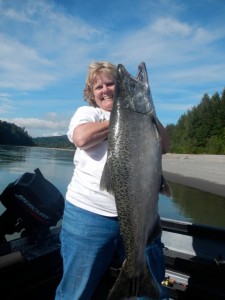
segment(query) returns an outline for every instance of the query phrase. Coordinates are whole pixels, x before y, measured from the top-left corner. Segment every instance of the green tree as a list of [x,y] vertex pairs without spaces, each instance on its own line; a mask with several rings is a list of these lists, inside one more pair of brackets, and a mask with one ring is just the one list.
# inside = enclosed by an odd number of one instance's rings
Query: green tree
[[34,144],[32,139],[25,130],[25,128],[23,128],[19,127],[12,123],[9,123],[5,121],[1,121],[0,119],[0,144],[12,145],[27,146],[31,146]]
[[176,125],[170,124],[165,128],[167,128],[170,140],[170,151],[178,153],[202,153],[225,154],[225,88],[220,96],[218,92],[210,97],[208,94],[204,94],[200,103],[184,114],[180,117]]

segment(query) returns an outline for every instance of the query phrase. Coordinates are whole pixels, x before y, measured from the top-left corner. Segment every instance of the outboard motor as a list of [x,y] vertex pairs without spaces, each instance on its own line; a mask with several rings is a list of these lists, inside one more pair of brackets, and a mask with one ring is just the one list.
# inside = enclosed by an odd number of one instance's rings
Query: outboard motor
[[39,169],[35,169],[34,173],[25,173],[14,182],[9,184],[5,189],[0,196],[0,200],[6,209],[0,217],[0,242],[5,241],[5,235],[14,233],[15,232],[19,232],[23,229],[25,229],[26,235],[33,235],[33,237],[38,239],[38,235],[42,235],[49,231],[49,227],[55,226],[62,216],[64,208],[64,199],[62,195],[56,187],[44,177]]

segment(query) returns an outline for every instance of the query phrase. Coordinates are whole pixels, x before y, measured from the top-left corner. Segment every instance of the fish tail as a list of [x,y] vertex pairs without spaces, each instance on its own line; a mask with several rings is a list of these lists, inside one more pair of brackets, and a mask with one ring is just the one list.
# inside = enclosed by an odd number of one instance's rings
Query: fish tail
[[107,300],[118,300],[127,299],[133,297],[138,297],[145,296],[155,300],[159,300],[160,299],[160,295],[159,290],[155,281],[147,266],[147,264],[143,274],[137,277],[131,277],[129,276],[129,272],[126,267],[126,262],[125,262],[115,283],[108,295]]

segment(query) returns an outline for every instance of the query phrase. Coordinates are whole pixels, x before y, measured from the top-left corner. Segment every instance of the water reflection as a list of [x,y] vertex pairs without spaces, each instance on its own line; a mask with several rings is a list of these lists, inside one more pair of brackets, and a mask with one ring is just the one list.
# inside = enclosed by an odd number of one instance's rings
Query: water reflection
[[175,207],[179,208],[180,213],[185,219],[195,223],[211,225],[221,227],[225,227],[225,220],[224,216],[225,206],[225,198],[220,196],[219,196],[193,188],[188,187],[180,184],[169,182],[173,194],[173,198],[171,200]]
[[29,147],[11,146],[4,145],[0,147],[0,167],[9,163],[12,163],[18,161],[25,161],[27,154],[30,150],[30,148]]
[[[73,161],[74,151],[33,147],[0,146],[0,194],[7,185],[20,177],[24,172],[34,172],[34,169],[39,168],[44,176],[59,189],[62,194],[65,195],[68,183],[69,183],[73,172]],[[224,216],[225,206],[225,198],[182,185],[169,182],[173,195],[172,199],[160,195],[159,208],[161,217],[203,224],[224,227],[225,229],[225,220]],[[3,211],[0,203],[0,213]]]
[[56,186],[61,192],[64,196],[67,186],[72,175],[73,169],[73,161],[74,151],[68,150],[53,149],[33,147],[4,146],[0,145],[0,194],[6,186],[20,177],[23,173],[27,172],[31,172],[33,173],[36,168],[39,168],[45,177]]

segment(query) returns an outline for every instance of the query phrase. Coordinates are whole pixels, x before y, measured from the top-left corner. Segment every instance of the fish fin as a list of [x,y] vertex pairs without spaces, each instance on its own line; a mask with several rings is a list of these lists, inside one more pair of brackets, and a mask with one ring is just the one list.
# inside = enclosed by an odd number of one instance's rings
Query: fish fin
[[108,162],[106,162],[103,170],[100,182],[100,190],[105,190],[111,194],[115,195],[114,194],[114,190],[112,177],[111,168],[110,170]]
[[161,179],[161,183],[160,187],[159,192],[160,193],[168,197],[171,197],[172,196],[172,192],[170,187],[164,176],[162,174]]
[[130,277],[129,275],[130,273],[126,265],[126,261],[125,261],[118,277],[114,285],[110,291],[107,300],[114,300],[131,299],[131,297],[140,297],[145,296],[149,297],[153,300],[158,300],[160,299],[160,295],[159,290],[155,281],[146,264],[144,273],[140,276],[138,277]]

